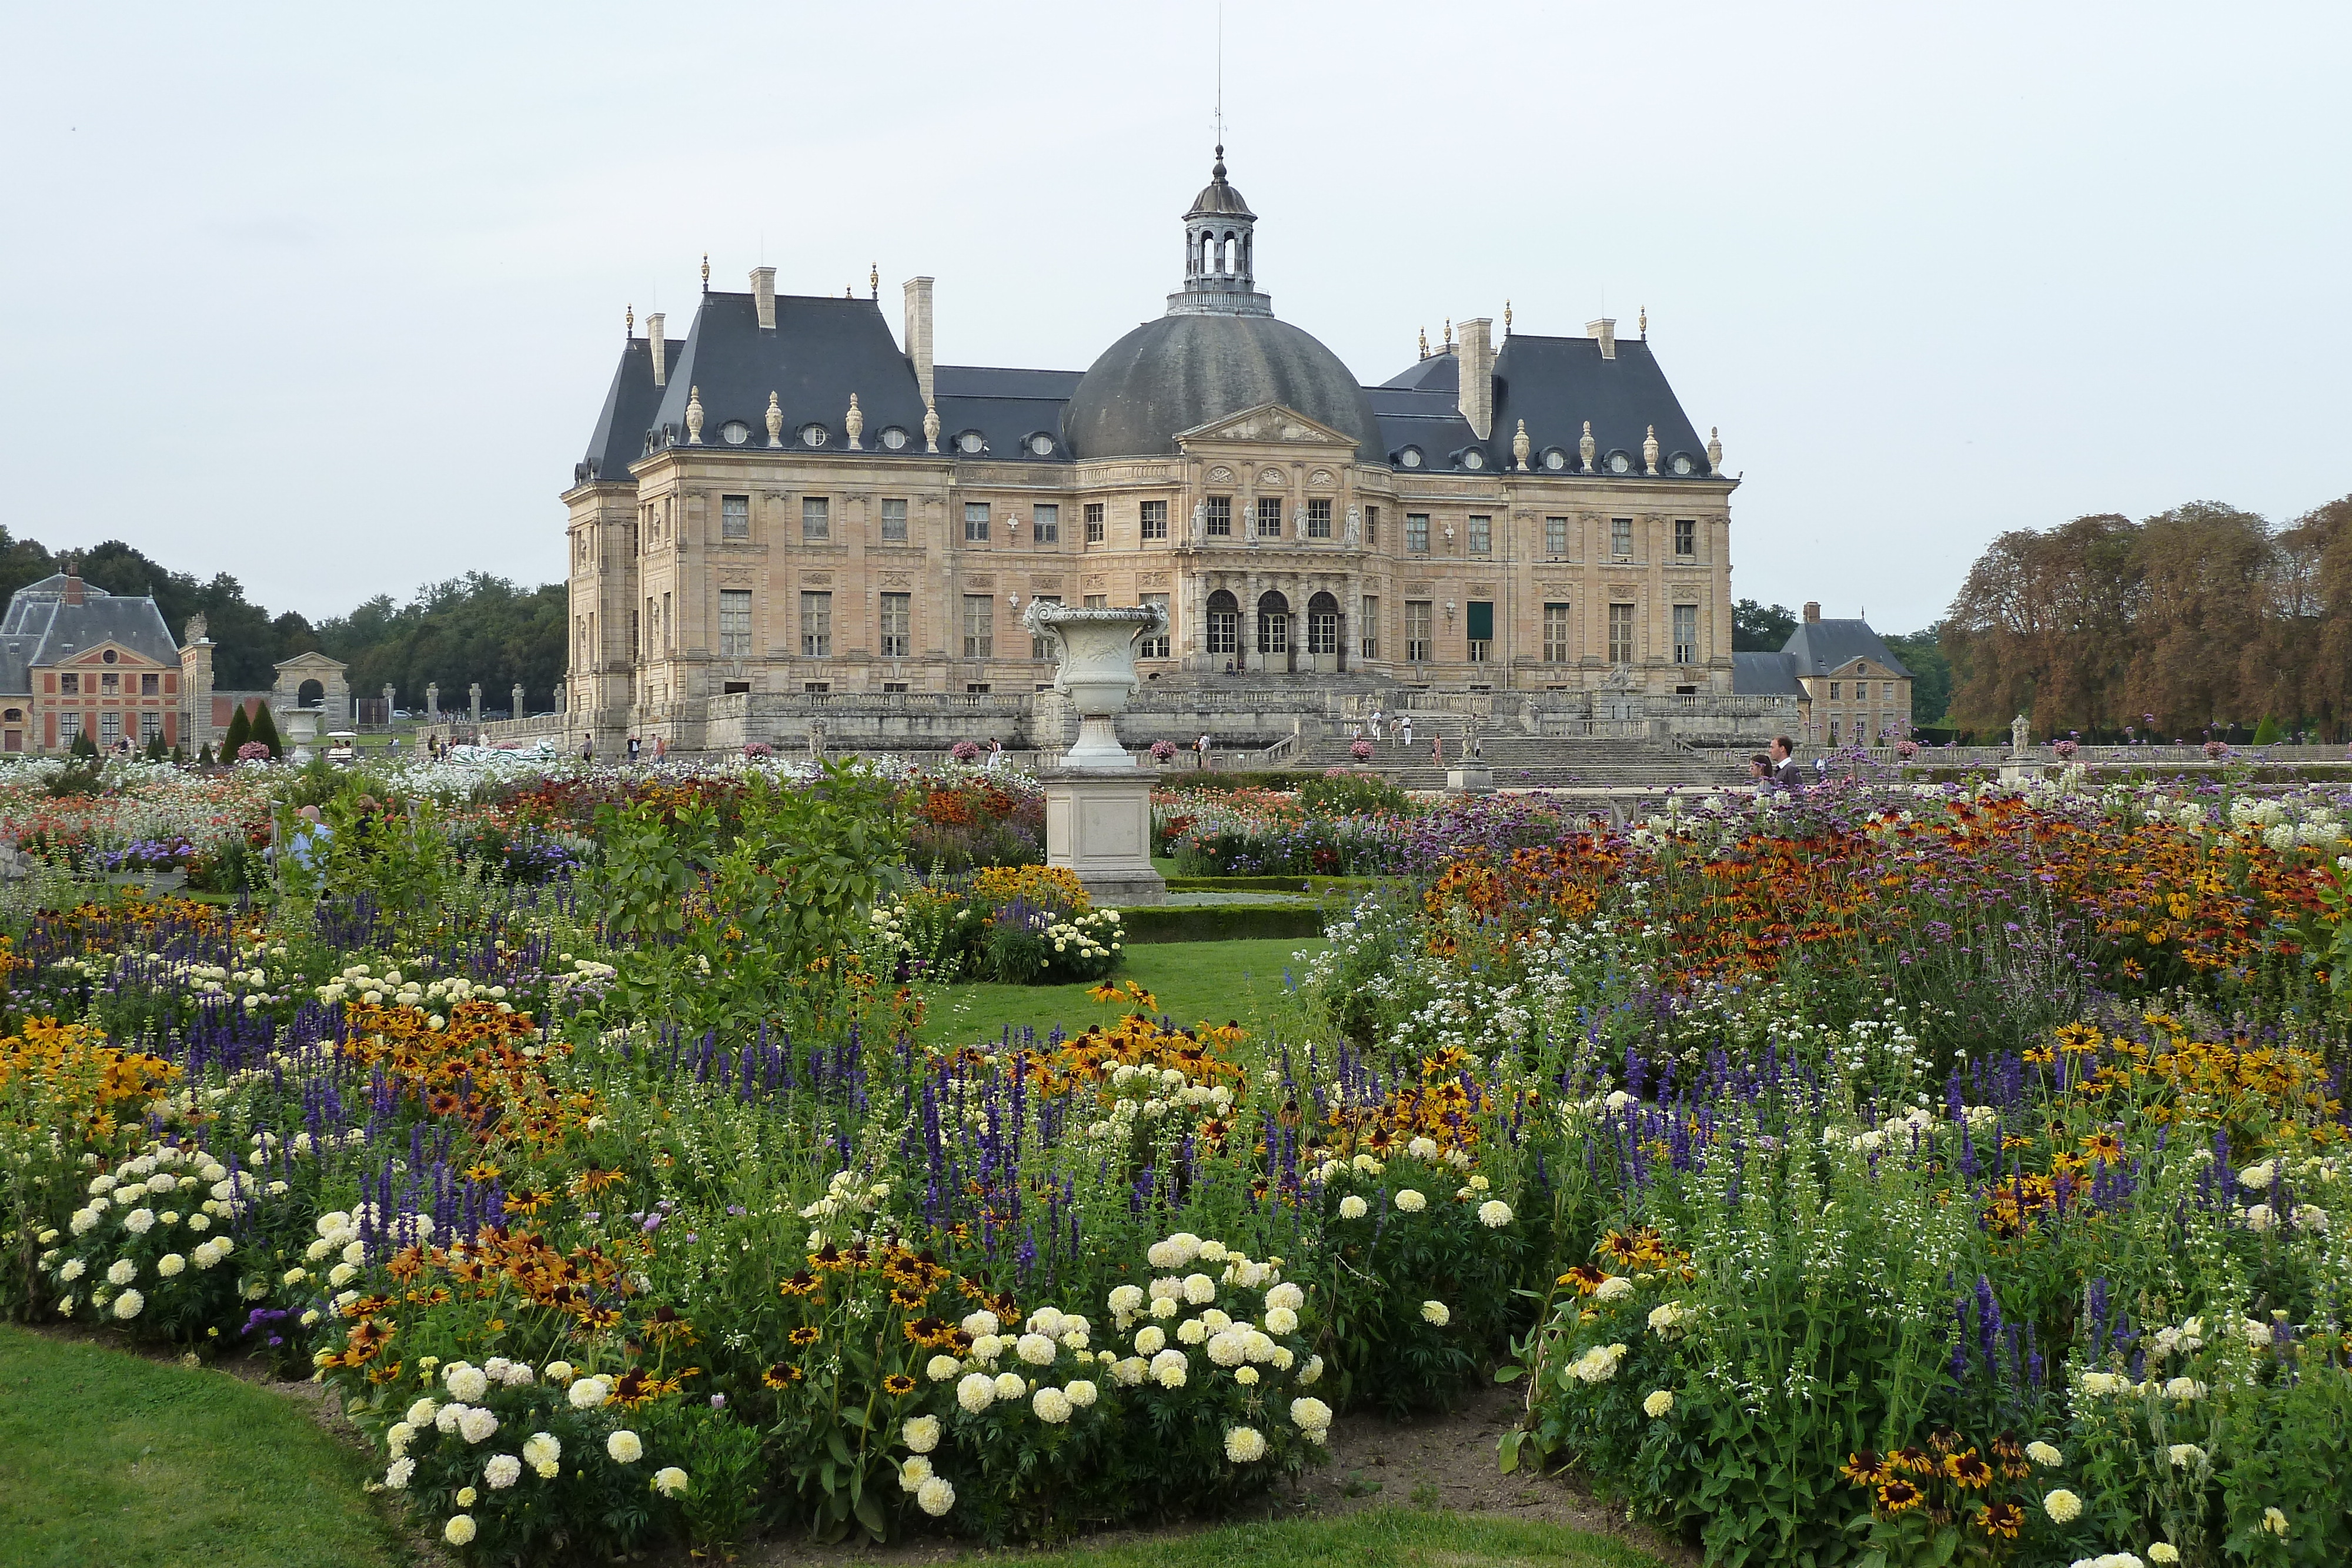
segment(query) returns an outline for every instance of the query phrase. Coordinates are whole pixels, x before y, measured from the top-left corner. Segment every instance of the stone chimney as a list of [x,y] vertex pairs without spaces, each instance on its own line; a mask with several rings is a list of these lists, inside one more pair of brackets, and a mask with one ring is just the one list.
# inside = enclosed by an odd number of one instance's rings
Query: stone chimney
[[1803,621],[1808,623],[1815,623],[1821,622],[1821,604],[1817,601],[1807,601],[1803,607]]
[[1616,343],[1614,332],[1614,319],[1601,318],[1587,322],[1587,336],[1598,340],[1602,359],[1606,361],[1614,361]]
[[653,312],[647,318],[648,336],[655,384],[658,387],[667,386],[667,358],[663,312]]
[[776,325],[775,302],[775,267],[761,267],[752,270],[750,275],[755,303],[759,329],[772,331]]
[[62,597],[64,603],[70,606],[82,606],[85,602],[85,590],[83,581],[79,573],[78,564],[67,566]]
[[1478,439],[1485,442],[1491,434],[1493,421],[1493,353],[1490,319],[1479,318],[1461,321],[1457,362],[1458,408]]
[[919,394],[927,408],[934,403],[933,295],[934,278],[928,277],[914,277],[904,283],[904,350],[913,363],[919,384]]

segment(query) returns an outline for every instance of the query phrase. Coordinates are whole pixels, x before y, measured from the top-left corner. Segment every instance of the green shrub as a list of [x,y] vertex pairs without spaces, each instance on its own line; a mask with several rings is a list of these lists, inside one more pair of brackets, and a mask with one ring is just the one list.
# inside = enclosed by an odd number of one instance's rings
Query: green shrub
[[1131,943],[1213,941],[1319,936],[1325,916],[1319,907],[1303,903],[1296,906],[1253,904],[1133,907],[1122,913],[1127,940]]
[[1341,771],[1308,779],[1297,787],[1300,802],[1311,813],[1328,816],[1392,814],[1403,813],[1411,803],[1404,789],[1377,774]]

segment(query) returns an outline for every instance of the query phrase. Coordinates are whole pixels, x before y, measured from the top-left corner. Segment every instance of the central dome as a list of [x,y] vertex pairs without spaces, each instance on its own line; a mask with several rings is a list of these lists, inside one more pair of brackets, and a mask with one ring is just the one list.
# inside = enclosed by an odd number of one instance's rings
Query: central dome
[[1382,461],[1377,422],[1368,394],[1342,361],[1312,335],[1267,315],[1172,314],[1137,327],[1108,348],[1081,378],[1064,411],[1063,434],[1074,455],[1083,458],[1175,454],[1177,434],[1270,402],[1280,404],[1354,437],[1361,460]]

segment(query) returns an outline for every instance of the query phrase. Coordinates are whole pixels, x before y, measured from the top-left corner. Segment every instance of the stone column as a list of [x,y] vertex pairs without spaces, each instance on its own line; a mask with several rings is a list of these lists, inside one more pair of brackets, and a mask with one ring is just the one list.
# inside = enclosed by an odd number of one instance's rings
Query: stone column
[[510,695],[510,718],[520,720],[524,717],[525,697],[525,690],[522,685],[518,682],[512,686]]
[[482,720],[482,687],[479,682],[474,682],[469,685],[469,721],[478,727]]
[[384,705],[386,726],[390,725],[395,703],[396,687],[388,682],[380,689]]
[[436,683],[429,683],[426,688],[425,698],[425,716],[427,723],[437,723],[439,716],[438,704],[439,688]]

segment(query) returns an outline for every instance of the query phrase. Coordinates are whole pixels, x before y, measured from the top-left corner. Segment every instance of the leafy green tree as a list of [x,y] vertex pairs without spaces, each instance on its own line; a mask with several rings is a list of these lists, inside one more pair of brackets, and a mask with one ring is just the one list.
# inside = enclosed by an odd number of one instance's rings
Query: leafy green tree
[[266,702],[257,706],[251,726],[251,739],[268,745],[271,760],[282,759],[284,749],[272,711]]
[[1798,624],[1796,615],[1786,607],[1777,603],[1768,606],[1749,598],[1736,601],[1733,612],[1733,649],[1737,652],[1779,652],[1794,634]]
[[520,682],[530,701],[549,702],[564,669],[567,590],[560,582],[528,590],[496,575],[476,573],[425,587],[404,607],[386,595],[369,600],[347,615],[320,622],[317,632],[323,651],[350,664],[349,680],[354,690],[372,692],[387,684],[414,698],[435,683],[446,693],[460,693],[478,680],[488,695],[504,693]]
[[1939,725],[1948,711],[1953,677],[1951,665],[1941,645],[1942,624],[1939,621],[1915,633],[1885,635],[1884,642],[1912,674],[1912,722],[1917,726]]
[[254,738],[252,722],[244,705],[240,703],[235,709],[221,743],[221,756],[224,760],[235,761],[241,747]]

